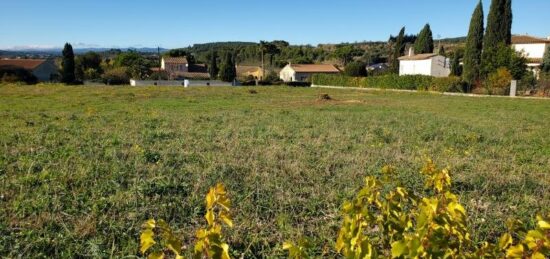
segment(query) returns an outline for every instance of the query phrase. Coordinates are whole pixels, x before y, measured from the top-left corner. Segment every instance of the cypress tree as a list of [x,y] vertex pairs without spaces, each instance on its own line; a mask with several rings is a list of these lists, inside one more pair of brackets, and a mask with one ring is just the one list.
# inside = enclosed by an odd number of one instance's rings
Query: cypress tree
[[459,53],[455,52],[451,63],[451,75],[456,76],[461,76],[462,70],[460,66],[460,57]]
[[481,77],[479,72],[481,64],[481,58],[483,45],[484,23],[484,14],[482,2],[480,1],[477,6],[473,13],[470,24],[468,35],[467,37],[465,51],[463,61],[464,62],[463,69],[463,80],[467,83],[471,85]]
[[429,24],[426,24],[425,26],[418,35],[414,45],[415,53],[419,54],[428,53],[433,53],[434,51],[434,44],[432,32]]
[[219,69],[217,63],[217,55],[216,51],[212,50],[210,59],[210,63],[208,69],[209,74],[211,79],[217,79],[219,71]]
[[225,56],[224,61],[221,66],[219,74],[220,79],[226,82],[232,82],[236,77],[236,69],[235,65],[233,61],[233,58],[231,53],[227,52]]
[[546,73],[550,73],[550,45],[546,50],[546,51],[543,58],[543,62],[541,67],[542,71]]
[[512,4],[512,0],[505,0],[504,9],[504,18],[503,25],[505,26],[504,30],[506,34],[505,37],[505,41],[507,45],[511,45],[512,33],[511,35],[513,21]]
[[438,50],[438,54],[444,56],[446,56],[446,52],[444,46],[442,45],[440,45]]
[[396,39],[390,54],[391,59],[390,66],[391,70],[395,73],[399,72],[399,62],[398,58],[404,55],[405,49],[405,27],[403,27],[400,31]]
[[62,75],[61,73],[62,81],[63,83],[70,84],[75,82],[75,56],[71,44],[67,43],[66,43],[62,52]]

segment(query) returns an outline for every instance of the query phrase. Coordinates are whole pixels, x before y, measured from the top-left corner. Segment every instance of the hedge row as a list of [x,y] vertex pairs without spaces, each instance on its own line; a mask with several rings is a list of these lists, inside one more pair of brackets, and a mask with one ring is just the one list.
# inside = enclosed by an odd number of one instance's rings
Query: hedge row
[[370,77],[352,77],[340,75],[315,74],[312,78],[313,85],[341,86],[348,87],[392,89],[415,90],[427,91],[450,92],[463,92],[463,86],[460,77],[451,77],[439,78],[421,75],[414,75],[400,76],[395,74]]

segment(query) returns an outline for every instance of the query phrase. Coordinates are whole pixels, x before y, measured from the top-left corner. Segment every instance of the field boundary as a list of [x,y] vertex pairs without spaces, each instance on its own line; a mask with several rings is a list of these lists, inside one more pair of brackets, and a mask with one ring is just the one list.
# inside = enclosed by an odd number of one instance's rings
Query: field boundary
[[426,93],[439,95],[452,96],[468,97],[485,98],[503,98],[516,99],[539,100],[550,100],[550,98],[546,97],[514,96],[516,97],[509,96],[489,95],[485,95],[462,93],[445,92],[429,91],[410,90],[400,89],[394,89],[372,88],[352,87],[336,86],[314,85],[312,83],[311,87],[314,88],[339,89],[359,90],[364,91],[387,92],[415,93]]

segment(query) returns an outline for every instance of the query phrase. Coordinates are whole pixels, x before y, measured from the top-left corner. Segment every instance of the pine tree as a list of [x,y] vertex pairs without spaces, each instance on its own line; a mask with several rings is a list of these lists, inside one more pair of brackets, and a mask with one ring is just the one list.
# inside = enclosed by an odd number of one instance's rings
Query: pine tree
[[71,44],[67,43],[66,43],[62,52],[62,75],[61,73],[62,82],[67,84],[71,84],[75,82],[75,56]]
[[419,54],[428,53],[433,53],[434,51],[434,44],[432,32],[429,24],[426,24],[425,26],[418,35],[414,45],[415,53]]
[[481,58],[483,46],[484,22],[484,14],[482,2],[480,1],[473,13],[470,24],[470,26],[466,42],[466,46],[463,61],[463,79],[466,83],[470,85],[479,80],[480,76],[479,72],[481,65]]
[[208,67],[208,71],[210,75],[210,78],[214,80],[217,79],[219,71],[219,69],[217,63],[217,55],[216,51],[212,50],[211,53],[210,59],[210,63]]
[[399,72],[399,62],[398,58],[404,55],[405,49],[405,27],[403,27],[400,31],[393,45],[393,47],[390,54],[391,59],[390,66],[392,72],[397,73]]
[[224,62],[222,64],[220,68],[219,76],[222,81],[228,82],[232,82],[236,77],[236,69],[235,64],[233,60],[233,56],[231,53],[227,52],[224,58]]

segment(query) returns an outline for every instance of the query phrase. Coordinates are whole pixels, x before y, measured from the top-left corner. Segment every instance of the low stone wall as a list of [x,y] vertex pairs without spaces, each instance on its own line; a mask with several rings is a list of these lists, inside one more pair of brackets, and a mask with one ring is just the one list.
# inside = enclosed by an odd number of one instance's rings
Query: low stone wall
[[230,86],[234,85],[231,83],[215,80],[135,80],[130,80],[130,85],[135,86],[179,86],[183,87],[204,86]]

